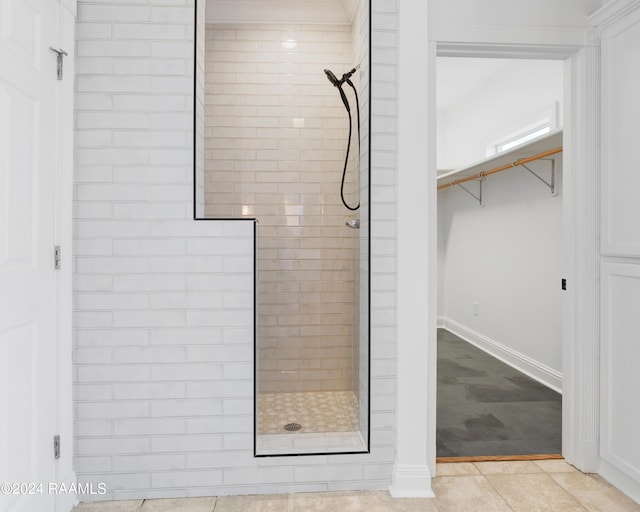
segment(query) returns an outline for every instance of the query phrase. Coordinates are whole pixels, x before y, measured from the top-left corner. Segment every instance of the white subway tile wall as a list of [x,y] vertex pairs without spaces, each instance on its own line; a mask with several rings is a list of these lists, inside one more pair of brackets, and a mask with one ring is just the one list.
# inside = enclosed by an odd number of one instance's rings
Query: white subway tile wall
[[395,0],[373,0],[372,229],[372,430],[371,454],[253,459],[253,223],[245,221],[193,221],[192,131],[193,127],[193,0],[79,0],[77,34],[76,119],[74,341],[75,465],[80,483],[105,483],[107,494],[81,496],[83,500],[384,488],[389,484],[394,457],[395,329],[394,309],[395,237],[395,148],[385,142],[395,135]]

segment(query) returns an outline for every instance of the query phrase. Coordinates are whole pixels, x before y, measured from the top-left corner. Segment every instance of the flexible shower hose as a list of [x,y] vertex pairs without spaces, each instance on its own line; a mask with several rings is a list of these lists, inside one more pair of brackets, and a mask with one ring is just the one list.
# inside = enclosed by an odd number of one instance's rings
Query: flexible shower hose
[[[344,206],[351,211],[355,211],[359,209],[360,203],[355,206],[350,206],[347,202],[344,196],[344,189],[350,151],[352,134],[352,116],[350,110],[347,108],[349,124],[349,129],[348,140],[344,164],[342,176],[340,194]],[[346,81],[353,90],[355,95],[356,104],[358,136],[358,164],[360,164],[360,117],[359,100],[356,88],[349,78],[344,81]]]

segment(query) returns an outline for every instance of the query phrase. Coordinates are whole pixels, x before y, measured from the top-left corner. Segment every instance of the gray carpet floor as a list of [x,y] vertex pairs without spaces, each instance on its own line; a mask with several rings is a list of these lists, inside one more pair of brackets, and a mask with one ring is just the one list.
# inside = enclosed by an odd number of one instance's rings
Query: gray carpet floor
[[489,355],[446,330],[438,329],[437,457],[543,454],[561,454],[561,395]]

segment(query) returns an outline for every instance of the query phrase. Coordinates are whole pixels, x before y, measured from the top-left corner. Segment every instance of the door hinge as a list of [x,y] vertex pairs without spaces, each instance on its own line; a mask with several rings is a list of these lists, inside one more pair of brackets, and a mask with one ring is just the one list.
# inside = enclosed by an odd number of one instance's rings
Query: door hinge
[[63,57],[68,55],[68,53],[61,49],[57,49],[50,47],[49,49],[56,54],[57,62],[57,80],[62,80],[63,76]]
[[58,271],[61,267],[61,246],[57,244],[54,248],[54,268]]
[[562,278],[561,282],[561,286],[562,290],[567,290],[567,280],[566,278]]
[[60,439],[60,435],[54,435],[53,442],[54,453],[54,457],[55,459],[59,459],[61,450],[60,443],[61,443]]

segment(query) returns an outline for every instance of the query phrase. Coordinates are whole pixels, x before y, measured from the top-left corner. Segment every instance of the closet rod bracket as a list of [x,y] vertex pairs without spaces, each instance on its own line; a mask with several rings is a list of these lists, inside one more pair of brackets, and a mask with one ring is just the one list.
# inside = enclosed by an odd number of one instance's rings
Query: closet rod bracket
[[480,206],[482,207],[484,206],[483,197],[483,183],[486,178],[482,175],[476,180],[472,180],[478,182],[479,187],[477,195],[466,187],[460,183],[456,183],[456,184],[475,199],[478,201]]
[[551,158],[551,177],[549,182],[542,177],[526,165],[522,163],[515,162],[514,165],[519,165],[521,166],[542,182],[549,187],[551,194],[554,195],[556,191],[555,186],[555,160]]

